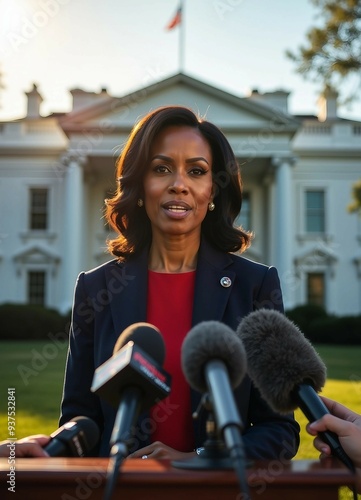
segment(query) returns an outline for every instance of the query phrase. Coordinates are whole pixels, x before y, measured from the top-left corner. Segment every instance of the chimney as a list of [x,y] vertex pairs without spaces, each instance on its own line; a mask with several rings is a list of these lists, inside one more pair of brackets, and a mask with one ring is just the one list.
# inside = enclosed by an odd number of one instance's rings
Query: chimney
[[27,118],[38,118],[41,116],[40,113],[40,106],[43,100],[43,99],[40,93],[38,91],[37,86],[34,82],[33,87],[33,89],[29,92],[26,93],[27,99]]
[[107,93],[107,89],[103,87],[99,93],[85,91],[78,88],[70,90],[73,100],[73,111],[88,107],[89,106],[99,102],[102,100],[105,100],[109,98],[109,94]]
[[318,100],[318,120],[322,122],[328,120],[337,119],[337,105],[338,93],[330,87],[326,87],[320,96]]
[[249,97],[250,99],[258,102],[267,106],[278,109],[285,113],[288,113],[288,97],[290,93],[284,90],[277,90],[272,92],[260,93],[257,89],[253,89]]

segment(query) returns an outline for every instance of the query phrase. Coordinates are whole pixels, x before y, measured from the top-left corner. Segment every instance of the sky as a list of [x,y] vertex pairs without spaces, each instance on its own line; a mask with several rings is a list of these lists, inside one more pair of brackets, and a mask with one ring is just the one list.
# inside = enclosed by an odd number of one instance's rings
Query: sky
[[[284,55],[287,49],[295,51],[300,45],[305,43],[307,30],[319,22],[318,9],[308,0],[183,0],[184,6],[182,26],[169,31],[165,28],[176,12],[180,0],[0,0],[0,68],[2,88],[0,92],[0,121],[20,118],[26,114],[26,93],[36,83],[44,101],[40,110],[44,116],[52,112],[66,112],[71,110],[71,97],[69,90],[76,88],[98,93],[104,87],[112,95],[120,97],[145,86],[168,77],[180,71],[233,94],[244,97],[254,88],[263,93],[282,89],[289,92],[289,111],[294,114],[317,114],[317,100],[321,88],[319,84],[308,82],[295,72],[295,64]],[[346,118],[361,120],[361,100],[348,107],[340,106],[339,115]],[[183,63],[181,68],[179,49],[182,32]]]

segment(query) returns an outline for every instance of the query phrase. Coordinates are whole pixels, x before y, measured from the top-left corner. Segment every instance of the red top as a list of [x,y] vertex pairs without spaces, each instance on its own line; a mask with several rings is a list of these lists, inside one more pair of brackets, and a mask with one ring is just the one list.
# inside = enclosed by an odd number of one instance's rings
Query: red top
[[152,431],[152,441],[160,441],[177,450],[186,452],[194,450],[194,437],[191,413],[190,390],[182,371],[181,364],[181,347],[185,336],[191,328],[195,277],[195,271],[177,274],[173,273],[159,273],[152,271],[148,271],[147,322],[159,328],[165,343],[166,353],[164,368],[172,376],[171,391],[170,395],[152,408],[150,413],[151,419],[149,426]]

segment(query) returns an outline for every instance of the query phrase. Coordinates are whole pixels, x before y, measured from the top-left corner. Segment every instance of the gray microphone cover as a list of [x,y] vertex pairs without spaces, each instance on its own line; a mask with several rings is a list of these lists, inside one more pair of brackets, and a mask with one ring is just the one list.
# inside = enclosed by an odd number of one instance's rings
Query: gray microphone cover
[[293,390],[301,383],[308,383],[319,393],[326,382],[326,368],[323,362],[311,344],[297,326],[281,313],[274,310],[262,309],[251,313],[242,320],[237,329],[236,334],[242,341],[247,354],[249,375],[260,392],[262,396],[274,410],[283,413],[288,413],[299,407],[292,397]]
[[219,360],[223,361],[227,368],[231,385],[234,388],[238,386],[242,380],[245,374],[247,366],[246,354],[242,343],[237,337],[234,331],[226,325],[217,321],[205,321],[198,324],[190,330],[183,342],[181,352],[181,359],[183,372],[190,386],[202,393],[207,391],[207,385],[204,374],[204,368],[207,362],[214,360]]

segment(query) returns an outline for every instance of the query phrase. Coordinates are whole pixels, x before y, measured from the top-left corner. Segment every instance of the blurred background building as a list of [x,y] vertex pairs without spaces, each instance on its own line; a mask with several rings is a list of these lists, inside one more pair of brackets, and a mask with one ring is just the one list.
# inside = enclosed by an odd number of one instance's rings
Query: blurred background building
[[[0,302],[40,304],[66,313],[71,307],[74,284],[78,273],[99,265],[112,258],[106,251],[106,240],[111,234],[103,218],[104,199],[115,190],[115,162],[132,127],[139,117],[161,105],[176,104],[188,106],[219,126],[227,137],[238,159],[244,184],[244,202],[238,222],[255,233],[253,244],[244,256],[279,268],[286,309],[309,303],[321,305],[330,313],[341,315],[361,314],[361,220],[356,213],[351,214],[346,210],[350,200],[352,184],[361,177],[361,122],[337,117],[337,94],[331,92],[320,98],[318,116],[290,115],[288,108],[289,91],[281,90],[264,93],[254,90],[244,98],[236,96],[182,73],[177,74],[121,97],[112,97],[104,88],[98,93],[87,92],[79,88],[72,90],[73,108],[69,113],[54,113],[42,117],[42,95],[36,84],[27,94],[27,112],[24,118],[0,123]],[[219,186],[227,182],[227,178],[218,178]]]

